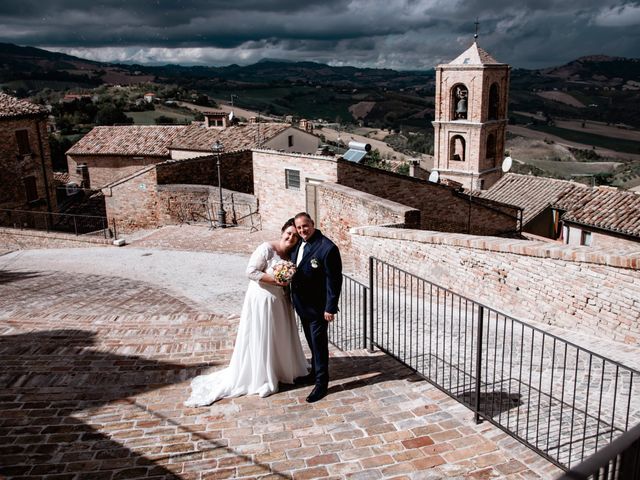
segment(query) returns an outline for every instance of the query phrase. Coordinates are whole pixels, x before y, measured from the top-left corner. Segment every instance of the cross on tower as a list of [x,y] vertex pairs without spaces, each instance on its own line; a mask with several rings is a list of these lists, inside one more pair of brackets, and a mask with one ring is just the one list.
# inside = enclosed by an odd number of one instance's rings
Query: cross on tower
[[474,39],[477,39],[478,37],[478,32],[479,22],[477,17],[475,23],[474,21],[475,26],[475,30]]

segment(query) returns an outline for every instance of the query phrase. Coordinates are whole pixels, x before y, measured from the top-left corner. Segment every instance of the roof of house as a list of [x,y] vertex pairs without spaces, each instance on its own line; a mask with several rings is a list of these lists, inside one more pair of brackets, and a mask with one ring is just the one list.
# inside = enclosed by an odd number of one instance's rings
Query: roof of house
[[94,128],[68,150],[66,154],[79,155],[137,155],[170,157],[169,146],[186,126],[128,126],[102,126]]
[[211,152],[213,144],[217,141],[223,145],[225,152],[248,150],[261,147],[265,143],[291,127],[288,123],[258,123],[232,126],[223,129],[209,128],[198,125],[191,125],[185,128],[174,140],[171,145],[172,149],[200,151]]
[[46,108],[40,105],[35,104],[25,100],[19,99],[3,93],[0,93],[0,118],[32,116],[48,115],[48,112]]
[[633,192],[620,190],[608,187],[599,187],[576,190],[569,192],[555,202],[554,207],[566,210],[562,217],[563,221],[576,223],[635,237],[640,237],[640,194]]
[[481,193],[480,197],[518,206],[523,209],[523,227],[548,207],[555,203],[566,194],[575,190],[589,190],[586,186],[575,182],[511,173],[507,173],[494,185],[488,190]]
[[490,64],[501,65],[501,63],[494,59],[491,55],[481,48],[480,48],[475,41],[468,49],[448,64],[451,65],[485,65]]

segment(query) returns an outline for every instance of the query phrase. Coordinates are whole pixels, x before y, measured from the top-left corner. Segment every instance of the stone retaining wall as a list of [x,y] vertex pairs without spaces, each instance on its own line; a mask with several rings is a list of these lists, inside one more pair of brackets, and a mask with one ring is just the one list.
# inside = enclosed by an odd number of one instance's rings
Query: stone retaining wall
[[640,254],[630,254],[623,251],[594,249],[589,247],[574,247],[553,243],[485,237],[379,227],[359,227],[351,229],[352,254],[358,271],[364,273],[368,271],[368,257],[372,255],[446,288],[526,322],[530,320],[577,330],[583,333],[598,335],[629,344],[640,345]]

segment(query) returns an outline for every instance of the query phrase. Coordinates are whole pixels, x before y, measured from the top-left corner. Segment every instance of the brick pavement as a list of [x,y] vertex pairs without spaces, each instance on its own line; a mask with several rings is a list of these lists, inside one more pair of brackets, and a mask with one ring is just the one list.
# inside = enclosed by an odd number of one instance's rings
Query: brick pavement
[[[187,395],[190,377],[225,366],[231,356],[238,315],[222,317],[199,311],[190,301],[159,287],[138,281],[110,282],[110,288],[95,289],[109,280],[98,275],[54,274],[66,288],[51,283],[53,273],[32,272],[0,277],[0,311],[5,313],[0,321],[0,386],[0,474],[11,479],[97,479],[334,478],[373,479],[500,478],[513,479],[554,478],[559,470],[490,424],[474,425],[471,412],[385,355],[356,351],[349,354],[331,349],[332,382],[329,397],[311,406],[303,402],[310,388],[287,387],[268,398],[244,397],[223,400],[208,408],[186,409],[182,404]],[[70,303],[83,301],[86,310],[69,309]],[[237,248],[240,242],[231,240],[226,248]]]

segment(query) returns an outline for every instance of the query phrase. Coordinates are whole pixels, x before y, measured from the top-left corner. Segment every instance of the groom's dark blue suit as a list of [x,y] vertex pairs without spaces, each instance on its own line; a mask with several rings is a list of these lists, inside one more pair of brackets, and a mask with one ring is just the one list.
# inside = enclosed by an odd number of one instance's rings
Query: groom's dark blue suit
[[[324,313],[337,313],[342,284],[342,264],[338,247],[317,229],[306,243],[302,257],[291,285],[293,303],[296,311],[301,319],[305,335],[312,353],[312,373],[314,373],[316,386],[327,388],[329,380],[329,373],[328,368],[329,360],[327,331],[329,322],[324,319]],[[292,262],[297,263],[301,242],[294,249],[291,256]]]

